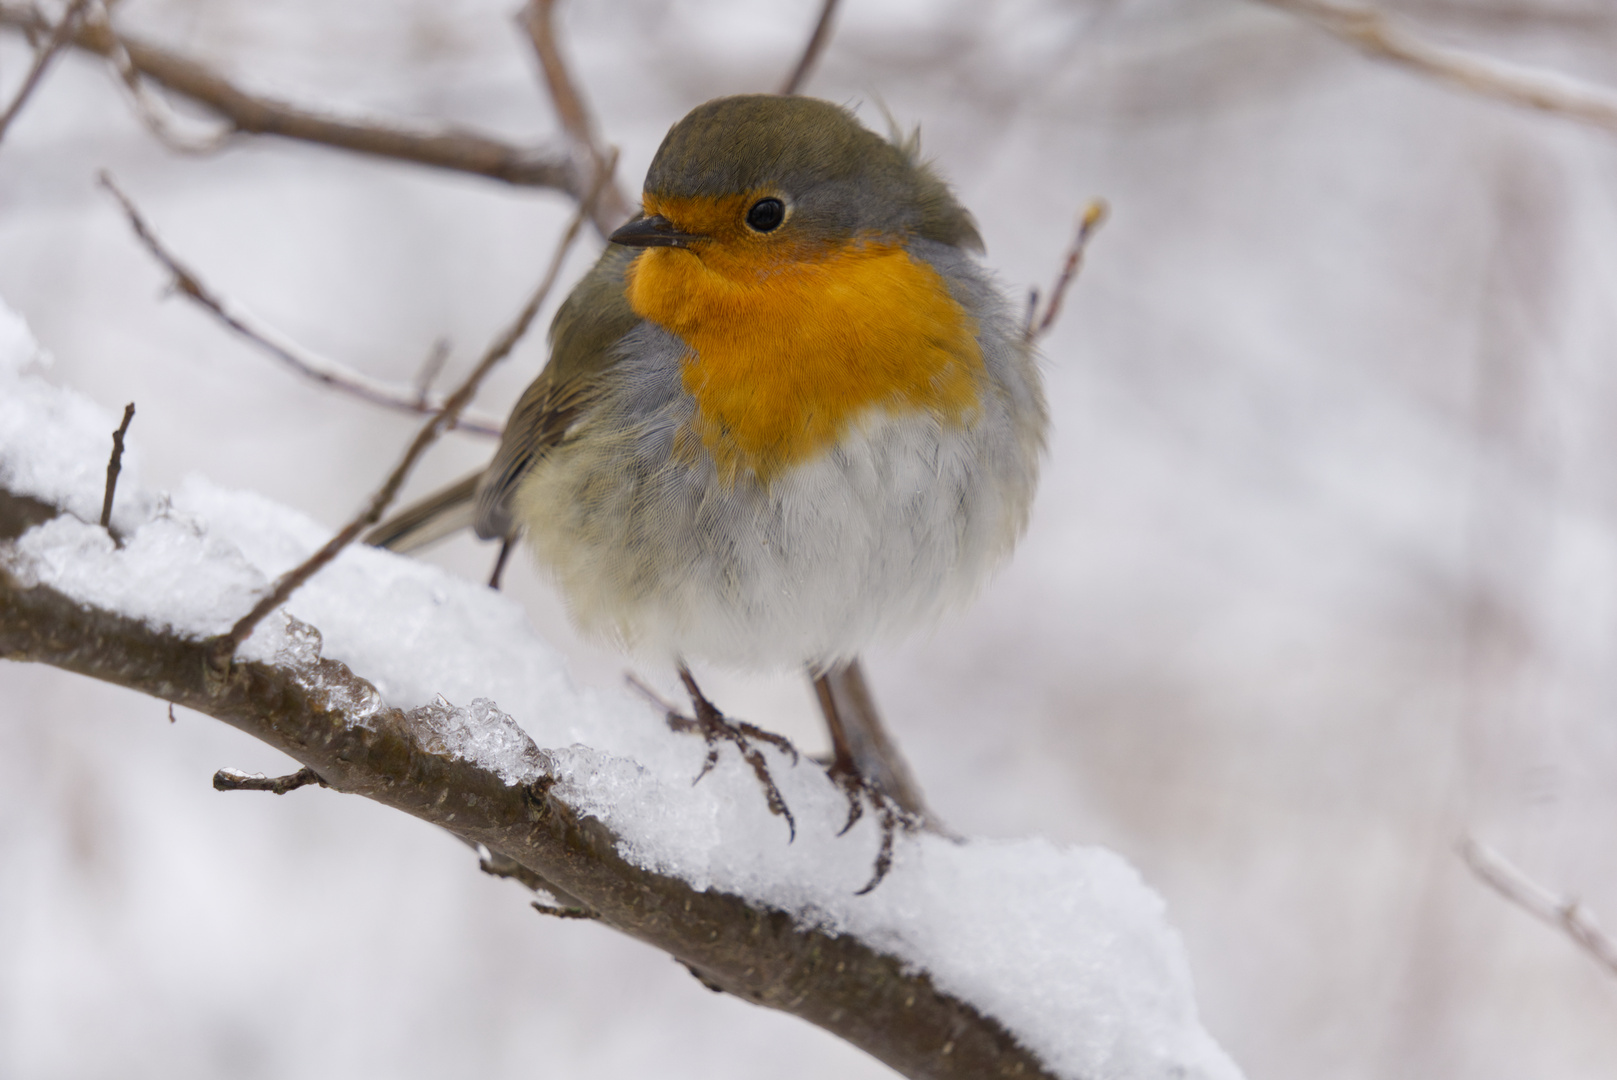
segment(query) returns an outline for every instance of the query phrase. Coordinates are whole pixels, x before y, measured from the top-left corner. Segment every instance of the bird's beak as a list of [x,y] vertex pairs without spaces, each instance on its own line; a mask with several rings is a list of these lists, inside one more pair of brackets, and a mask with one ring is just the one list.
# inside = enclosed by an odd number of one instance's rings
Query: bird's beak
[[614,232],[609,238],[611,242],[632,247],[688,247],[692,241],[703,238],[697,235],[682,232],[668,219],[660,215],[653,215],[631,221]]

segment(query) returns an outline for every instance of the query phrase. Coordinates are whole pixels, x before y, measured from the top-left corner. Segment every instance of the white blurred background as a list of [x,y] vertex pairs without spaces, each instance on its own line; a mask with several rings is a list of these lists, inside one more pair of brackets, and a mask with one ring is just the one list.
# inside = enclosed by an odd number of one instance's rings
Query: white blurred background
[[[1606,1078],[1617,1073],[1617,978],[1475,881],[1454,852],[1468,832],[1617,924],[1617,134],[1460,95],[1356,54],[1306,24],[1246,0],[849,0],[809,92],[922,126],[924,146],[982,222],[991,261],[1014,294],[1051,280],[1082,204],[1101,194],[1114,210],[1044,351],[1055,433],[1030,535],[980,603],[929,638],[868,659],[878,694],[934,805],[961,832],[1110,845],[1162,891],[1189,947],[1206,1024],[1255,1080]],[[886,1069],[803,1023],[706,992],[669,959],[596,926],[543,919],[445,834],[364,801],[315,790],[282,798],[211,791],[215,767],[282,772],[287,760],[212,720],[52,670],[0,663],[0,1077],[884,1077]],[[213,285],[295,339],[377,375],[407,383],[439,337],[461,371],[533,288],[570,206],[558,195],[249,137],[210,157],[169,153],[138,124],[103,64],[66,55],[0,146],[0,293],[57,358],[54,375],[110,408],[139,403],[130,441],[145,483],[171,488],[190,472],[260,491],[337,525],[383,476],[416,425],[294,378],[176,298],[93,177],[109,167],[165,237]],[[349,114],[461,122],[533,142],[555,129],[510,0],[125,0],[120,26],[205,59],[256,91]],[[670,123],[708,97],[777,86],[813,23],[817,1],[619,0],[563,8],[563,39],[632,191]],[[1434,38],[1617,86],[1617,10],[1602,0],[1403,0]],[[721,706],[816,746],[822,740],[799,680],[706,675]],[[574,637],[550,588],[525,564],[507,580],[587,683],[614,684],[625,661]],[[457,434],[417,474],[418,493],[480,464],[489,443]],[[481,399],[502,413],[544,359],[536,333]],[[0,97],[7,101],[29,58],[17,35],[0,34]],[[481,577],[490,553],[457,540],[429,557]]]

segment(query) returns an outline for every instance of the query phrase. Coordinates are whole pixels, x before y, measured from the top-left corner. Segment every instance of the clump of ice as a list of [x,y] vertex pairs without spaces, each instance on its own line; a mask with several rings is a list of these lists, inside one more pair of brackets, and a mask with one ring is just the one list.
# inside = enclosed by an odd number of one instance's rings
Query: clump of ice
[[[718,767],[694,785],[707,749],[701,739],[672,734],[659,713],[625,694],[584,692],[572,687],[555,652],[535,636],[518,605],[497,593],[414,561],[369,548],[350,548],[260,626],[241,654],[292,666],[355,724],[369,726],[384,707],[402,708],[431,748],[484,765],[510,784],[554,776],[554,794],[614,830],[623,856],[636,865],[789,912],[802,925],[854,936],[930,975],[938,986],[994,1017],[1060,1076],[1141,1080],[1231,1080],[1241,1075],[1198,1022],[1188,963],[1159,898],[1121,858],[1099,848],[1053,845],[1041,840],[958,843],[931,835],[901,835],[888,879],[863,897],[880,839],[871,813],[844,837],[847,801],[819,766],[765,750],[775,780],[797,819],[797,840],[789,844],[786,823],[768,812],[757,780],[731,747],[722,748]],[[204,637],[227,629],[278,575],[325,541],[329,529],[258,496],[190,480],[169,500],[139,489],[138,474],[126,468],[114,522],[125,539],[120,547],[96,521],[114,417],[70,391],[50,387],[29,365],[37,351],[0,305],[0,485],[70,510],[0,549],[7,573],[181,633]],[[321,676],[320,656],[342,661],[377,687],[373,694]]]
[[487,699],[478,698],[468,707],[456,707],[440,695],[430,704],[405,713],[405,722],[421,733],[423,746],[430,752],[486,765],[508,785],[531,783],[548,772],[548,760],[529,736],[512,718]]

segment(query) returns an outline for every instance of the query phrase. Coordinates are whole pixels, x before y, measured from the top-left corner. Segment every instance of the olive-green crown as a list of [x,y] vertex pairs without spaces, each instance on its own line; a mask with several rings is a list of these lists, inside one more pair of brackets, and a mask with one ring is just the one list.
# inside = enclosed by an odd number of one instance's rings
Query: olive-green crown
[[919,159],[916,141],[890,142],[864,127],[847,109],[823,100],[794,96],[744,95],[717,99],[697,107],[671,128],[655,155],[646,178],[645,192],[655,196],[722,196],[764,189],[784,195],[792,205],[792,221],[797,228],[830,237],[866,233],[912,235],[979,252],[983,247],[973,219],[933,170]]

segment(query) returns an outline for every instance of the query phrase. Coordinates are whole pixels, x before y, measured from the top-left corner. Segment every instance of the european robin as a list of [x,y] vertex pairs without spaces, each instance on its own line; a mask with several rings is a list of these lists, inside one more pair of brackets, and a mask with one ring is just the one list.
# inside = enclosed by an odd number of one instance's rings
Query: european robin
[[[519,399],[492,464],[475,481],[474,528],[484,539],[526,537],[540,563],[554,575],[580,627],[677,662],[700,659],[754,670],[806,665],[820,673],[847,663],[870,643],[932,624],[945,610],[970,598],[1024,532],[1048,419],[1032,350],[1011,306],[976,257],[984,250],[974,221],[909,140],[884,140],[836,104],[802,97],[747,95],[718,99],[698,107],[668,131],[646,175],[642,214],[615,232],[604,254],[563,303],[550,327],[550,362]],[[448,499],[473,497],[471,479]]]

